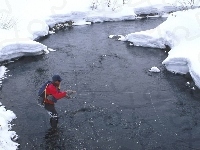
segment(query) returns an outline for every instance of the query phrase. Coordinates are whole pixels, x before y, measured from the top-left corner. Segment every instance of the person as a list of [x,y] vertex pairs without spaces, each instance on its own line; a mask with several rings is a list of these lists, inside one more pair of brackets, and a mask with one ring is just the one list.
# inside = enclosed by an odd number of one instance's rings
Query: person
[[62,80],[60,76],[59,75],[55,75],[52,77],[52,81],[46,88],[46,96],[44,100],[44,108],[49,112],[50,116],[50,123],[51,127],[55,129],[56,127],[57,129],[58,119],[58,114],[55,108],[55,102],[56,104],[57,100],[59,100],[65,97],[70,98],[69,93],[70,95],[71,90],[65,91],[61,91],[60,88],[60,84]]

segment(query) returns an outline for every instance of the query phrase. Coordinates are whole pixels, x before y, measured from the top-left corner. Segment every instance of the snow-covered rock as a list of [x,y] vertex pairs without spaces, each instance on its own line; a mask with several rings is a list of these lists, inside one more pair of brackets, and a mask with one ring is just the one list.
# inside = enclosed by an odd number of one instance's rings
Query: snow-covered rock
[[160,68],[159,70],[158,68],[154,66],[155,67],[150,67],[152,68],[148,71],[153,72],[160,72]]
[[0,49],[0,61],[8,60],[14,58],[20,57],[22,56],[39,55],[43,53],[43,51],[47,49],[48,48],[44,45],[38,42],[30,40],[20,40],[16,41],[10,41],[2,43],[1,42]]

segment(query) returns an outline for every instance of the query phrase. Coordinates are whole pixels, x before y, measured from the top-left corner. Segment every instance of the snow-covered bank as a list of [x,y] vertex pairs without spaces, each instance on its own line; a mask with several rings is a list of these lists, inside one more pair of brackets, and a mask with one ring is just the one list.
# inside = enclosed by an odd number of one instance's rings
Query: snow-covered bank
[[2,81],[5,77],[5,75],[7,72],[7,68],[4,66],[0,66],[0,88],[2,85]]
[[165,14],[166,13],[168,13],[178,11],[182,9],[182,7],[180,6],[175,6],[168,4],[165,5],[159,4],[156,5],[148,6],[145,7],[135,8],[135,14],[139,16],[146,15],[148,16],[146,17],[153,15],[157,15],[161,16]]
[[[4,106],[0,106],[0,149],[3,150],[16,150],[19,144],[15,142],[14,142],[18,137],[15,131],[11,131],[12,126],[10,122],[14,119],[16,119],[16,115],[11,111],[10,110],[6,110]],[[1,102],[0,105],[2,105]]]
[[[17,148],[19,144],[18,144],[12,140],[16,140],[18,136],[17,135],[15,131],[11,131],[12,127],[11,122],[13,119],[16,119],[16,115],[11,111],[10,110],[6,110],[4,106],[3,107],[0,101],[0,149],[3,150],[13,150],[17,149]],[[2,80],[7,77],[6,76],[7,68],[4,66],[0,66],[0,87],[2,84]]]
[[[37,0],[34,1],[30,0],[25,0],[15,1],[9,0],[7,1],[2,1],[0,7],[3,11],[0,14],[2,20],[0,20],[0,28],[2,28],[0,31],[0,49],[1,57],[0,61],[7,60],[12,58],[19,57],[25,55],[33,55],[40,54],[39,51],[47,51],[47,47],[38,43],[27,44],[27,40],[35,40],[42,36],[54,33],[55,32],[49,31],[49,27],[52,28],[55,24],[60,23],[64,23],[71,20],[74,22],[74,25],[91,24],[91,22],[115,21],[128,20],[132,20],[136,19],[137,14],[142,14],[167,12],[171,11],[176,10],[176,0],[171,0],[167,2],[164,2],[160,0],[140,1],[142,2],[128,1],[124,0],[118,1],[112,0],[108,1],[92,0],[86,0],[82,2],[78,0],[73,0],[66,1],[60,0],[56,1],[50,0],[45,0],[41,1]],[[10,51],[8,44],[12,45]],[[28,48],[30,50],[27,52]]]
[[185,74],[189,72],[193,79],[197,87],[200,88],[200,72],[199,68],[200,64],[200,51],[199,47],[200,35],[199,33],[199,37],[191,40],[192,41],[181,41],[181,43],[176,46],[173,47],[169,53],[169,55],[163,62],[163,63],[169,71],[182,74]]
[[2,43],[0,46],[1,51],[0,52],[0,61],[8,60],[14,58],[20,57],[22,56],[39,55],[43,53],[43,49],[44,51],[48,48],[46,46],[38,42],[30,40],[26,39],[28,40],[21,40],[9,41]]
[[151,47],[164,49],[168,45],[171,49],[168,54],[169,54],[167,58],[163,61],[163,63],[169,71],[176,73],[185,74],[189,72],[194,80],[196,85],[200,88],[200,72],[199,68],[200,64],[200,51],[199,47],[200,35],[200,9],[196,8],[198,9],[176,12],[171,14],[166,21],[154,29],[149,30],[140,32],[132,33],[125,36],[125,41],[130,41],[133,45],[138,46]]

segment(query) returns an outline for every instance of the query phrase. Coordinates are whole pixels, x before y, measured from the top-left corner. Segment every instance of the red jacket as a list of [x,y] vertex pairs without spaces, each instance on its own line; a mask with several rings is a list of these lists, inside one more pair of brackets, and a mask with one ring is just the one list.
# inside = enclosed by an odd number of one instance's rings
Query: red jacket
[[[60,91],[57,87],[52,84],[50,84],[46,89],[46,95],[52,95],[53,96],[58,100],[67,96],[67,92]],[[52,104],[54,104],[54,102],[50,100],[46,99],[45,98],[45,103]]]

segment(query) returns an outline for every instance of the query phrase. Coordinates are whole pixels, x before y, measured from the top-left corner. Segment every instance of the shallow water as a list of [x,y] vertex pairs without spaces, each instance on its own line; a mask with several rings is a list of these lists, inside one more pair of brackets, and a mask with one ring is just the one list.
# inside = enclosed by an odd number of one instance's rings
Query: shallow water
[[[167,71],[161,63],[168,56],[163,50],[150,48],[134,47],[125,42],[116,41],[107,37],[111,34],[127,34],[133,32],[154,28],[165,20],[164,18],[121,22],[111,22],[96,24],[89,26],[78,26],[61,31],[48,37],[40,42],[58,51],[45,55],[30,57],[24,57],[15,62],[6,65],[10,71],[7,74],[12,75],[3,81],[3,85],[0,91],[0,98],[2,103],[9,109],[13,110],[18,118],[12,122],[16,124],[13,128],[19,136],[20,150],[72,150],[77,149],[98,150],[115,150],[119,149],[124,150],[139,150],[172,149],[176,150],[193,149],[199,149],[200,145],[200,124],[199,117],[200,97],[199,90],[192,91],[185,83],[191,81],[190,77],[182,76],[173,74]],[[72,89],[77,91],[77,96],[73,99],[63,99],[57,102],[56,107],[59,114],[59,127],[57,131],[51,131],[49,123],[49,117],[46,111],[36,103],[38,89],[44,81],[51,79],[51,75],[59,73],[63,79],[61,89]],[[162,71],[159,73],[151,73],[147,70],[154,66],[158,67]]]

